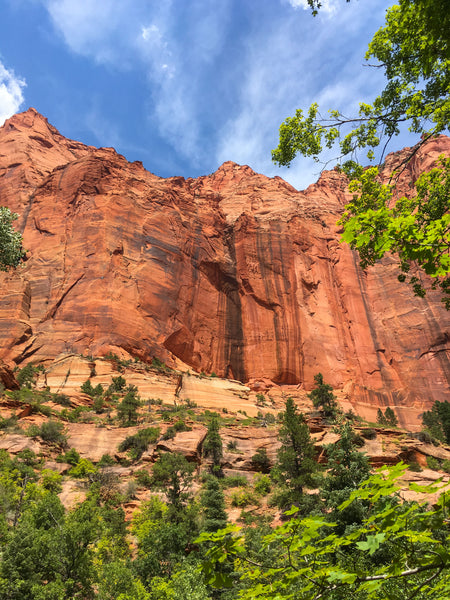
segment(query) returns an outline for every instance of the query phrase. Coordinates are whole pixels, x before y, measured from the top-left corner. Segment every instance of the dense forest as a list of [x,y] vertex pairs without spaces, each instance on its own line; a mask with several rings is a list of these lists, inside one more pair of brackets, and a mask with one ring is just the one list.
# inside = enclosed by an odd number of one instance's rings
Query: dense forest
[[[41,425],[30,425],[24,433],[47,446],[46,458],[27,448],[13,455],[1,450],[0,501],[0,599],[37,599],[98,598],[102,600],[244,598],[344,598],[351,592],[355,598],[445,598],[450,591],[449,522],[445,494],[433,505],[426,504],[427,494],[439,492],[440,482],[420,489],[415,483],[410,487],[424,493],[424,503],[404,501],[398,481],[407,469],[421,469],[414,463],[373,470],[361,448],[365,438],[375,435],[374,427],[396,427],[395,414],[390,408],[378,413],[378,424],[363,424],[352,412],[344,414],[339,408],[331,388],[318,373],[315,388],[309,395],[315,413],[338,437],[337,442],[325,448],[325,460],[318,461],[305,415],[301,414],[290,397],[277,417],[261,413],[253,421],[278,430],[279,447],[275,464],[271,464],[264,448],[253,454],[254,476],[224,475],[221,430],[231,425],[230,415],[201,410],[187,402],[169,406],[157,401],[144,402],[121,374],[113,378],[108,389],[85,382],[81,389],[91,400],[89,406],[72,407],[69,397],[34,388],[40,369],[29,365],[16,373],[22,388],[3,392],[4,399],[32,407],[32,411],[44,417]],[[115,457],[105,455],[95,464],[67,445],[65,424],[89,418],[89,414],[126,427],[139,424],[138,431],[124,438]],[[188,461],[180,452],[160,452],[151,467],[142,461],[143,453],[160,439],[172,439],[195,418],[207,425],[200,465]],[[423,439],[436,445],[449,442],[449,403],[437,403],[424,416]],[[73,479],[85,498],[66,510],[61,500],[62,482]],[[14,413],[0,422],[4,433],[23,433]],[[133,476],[124,483],[115,470],[119,464],[133,466]],[[429,458],[429,467],[450,472],[450,462]],[[138,490],[150,490],[149,498],[129,511]],[[61,466],[61,472],[44,466],[50,454]],[[143,421],[142,413],[152,419],[152,427]]]

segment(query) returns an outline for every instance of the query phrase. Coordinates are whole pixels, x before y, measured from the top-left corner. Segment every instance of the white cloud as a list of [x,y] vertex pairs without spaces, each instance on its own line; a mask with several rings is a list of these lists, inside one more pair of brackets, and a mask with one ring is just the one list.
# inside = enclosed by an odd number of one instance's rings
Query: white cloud
[[[320,11],[323,13],[327,13],[332,14],[336,12],[337,8],[337,0],[321,0],[321,4]],[[294,9],[300,8],[306,10],[311,11],[311,8],[306,0],[288,0],[288,2]]]
[[0,125],[3,125],[4,121],[17,112],[18,112],[24,100],[23,93],[23,89],[26,85],[24,80],[16,76],[12,70],[8,70],[0,61]]
[[[132,71],[147,84],[148,97],[138,99],[146,106],[149,124],[172,150],[178,161],[188,162],[192,169],[213,170],[221,161],[230,160],[248,164],[255,169],[270,175],[280,174],[296,186],[305,186],[315,178],[320,167],[310,161],[295,162],[290,170],[280,170],[271,163],[270,150],[277,145],[277,134],[280,123],[298,108],[305,108],[318,99],[324,112],[333,107],[354,113],[359,101],[369,100],[378,92],[379,74],[361,67],[366,47],[375,29],[381,25],[385,4],[384,0],[344,3],[336,12],[337,0],[324,1],[318,18],[313,18],[305,0],[282,0],[283,7],[273,11],[269,2],[255,10],[250,2],[239,12],[233,0],[189,0],[160,0],[152,2],[145,0],[40,0],[46,7],[57,31],[71,50],[111,69]],[[90,128],[97,134],[107,127],[95,125],[96,115],[101,115],[101,102],[90,116]],[[233,20],[237,14],[246,16],[243,21]]]

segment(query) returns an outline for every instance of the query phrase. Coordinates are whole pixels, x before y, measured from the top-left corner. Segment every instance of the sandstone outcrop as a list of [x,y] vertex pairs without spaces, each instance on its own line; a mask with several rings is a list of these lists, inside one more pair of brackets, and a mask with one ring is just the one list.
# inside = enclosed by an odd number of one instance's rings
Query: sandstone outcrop
[[[410,289],[397,281],[395,264],[389,259],[363,273],[356,255],[340,242],[336,222],[348,197],[344,178],[337,171],[325,172],[317,183],[301,193],[278,177],[271,179],[231,162],[224,163],[214,174],[196,179],[160,178],[146,171],[140,163],[130,163],[110,148],[94,148],[66,139],[33,108],[8,120],[0,130],[0,202],[19,214],[18,224],[29,255],[24,267],[0,277],[0,358],[23,365],[30,361],[51,364],[73,354],[104,356],[107,352],[148,362],[155,357],[178,369],[209,373],[267,390],[272,383],[311,390],[315,373],[322,372],[329,383],[342,391],[342,400],[356,411],[372,413],[379,406],[395,406],[402,425],[417,423],[417,415],[437,400],[449,400],[449,315],[432,292],[424,299],[414,297]],[[425,144],[402,175],[404,186],[444,153],[450,154],[450,139],[441,136]],[[402,157],[397,153],[386,160],[394,163]]]

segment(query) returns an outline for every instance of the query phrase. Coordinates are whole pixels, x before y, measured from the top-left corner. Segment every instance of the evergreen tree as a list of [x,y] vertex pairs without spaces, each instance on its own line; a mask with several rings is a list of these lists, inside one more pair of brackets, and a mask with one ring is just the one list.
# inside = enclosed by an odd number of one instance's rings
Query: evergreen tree
[[227,524],[227,514],[225,510],[225,502],[224,495],[217,478],[209,476],[207,480],[201,496],[201,504],[204,510],[204,517],[203,530],[210,532],[213,532],[225,527]]
[[445,443],[450,444],[450,402],[446,401],[441,402],[436,400],[431,410],[423,413],[422,420],[424,425],[433,437],[434,437]]
[[137,394],[137,387],[131,385],[127,388],[127,392],[119,405],[117,409],[117,413],[120,420],[124,426],[136,424],[138,419],[138,409],[140,405],[140,400]]
[[338,411],[338,407],[335,396],[332,391],[333,389],[331,385],[324,383],[323,376],[320,372],[313,377],[316,384],[316,388],[312,390],[308,396],[312,401],[315,408],[321,409],[326,417],[335,418]]
[[330,520],[337,523],[339,532],[344,532],[346,527],[355,523],[361,523],[367,512],[367,503],[360,500],[356,500],[344,510],[339,510],[340,505],[348,499],[350,495],[370,474],[370,464],[366,455],[357,449],[358,437],[348,423],[336,430],[340,435],[340,439],[334,444],[326,446],[328,460],[327,467],[327,475],[324,480],[321,491]]
[[304,487],[314,486],[314,474],[318,469],[317,464],[314,459],[315,453],[308,426],[305,421],[303,414],[298,412],[293,400],[290,396],[286,401],[285,410],[282,414],[282,425],[280,429],[278,438],[281,444],[277,454],[277,463],[272,472],[275,480],[287,488],[288,494],[282,498],[282,504],[287,504],[299,501],[302,496]]
[[221,462],[223,455],[223,446],[219,431],[220,427],[219,416],[214,412],[209,421],[207,433],[203,443],[203,456],[212,459],[212,464],[211,469],[212,473],[218,477],[222,476]]
[[167,497],[172,508],[176,511],[182,509],[189,497],[188,490],[192,482],[194,469],[194,465],[188,462],[184,456],[180,453],[174,452],[175,453],[168,452],[160,455],[153,467],[152,484],[157,488],[166,493]]

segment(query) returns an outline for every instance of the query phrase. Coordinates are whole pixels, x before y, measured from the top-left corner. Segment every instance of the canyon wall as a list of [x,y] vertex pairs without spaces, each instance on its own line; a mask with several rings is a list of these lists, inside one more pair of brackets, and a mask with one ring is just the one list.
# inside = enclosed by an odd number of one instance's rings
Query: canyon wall
[[[229,161],[213,174],[195,179],[176,177],[162,179],[146,171],[139,162],[130,163],[110,148],[94,148],[66,139],[33,108],[6,121],[0,132],[0,202],[19,214],[18,224],[29,256],[24,266],[0,277],[0,358],[10,363],[47,362],[70,352],[101,357],[109,352],[146,361],[156,357],[171,365],[237,379],[256,387],[270,381],[312,389],[314,375],[320,371],[331,385],[344,391],[352,403],[429,408],[435,400],[450,400],[450,314],[443,308],[438,294],[430,293],[423,299],[414,297],[409,287],[397,281],[397,268],[390,258],[363,273],[358,266],[358,256],[342,243],[336,223],[348,198],[344,177],[335,171],[328,172],[302,193],[278,177],[268,178]],[[404,188],[443,153],[450,154],[450,139],[441,136],[422,147],[402,176]],[[402,159],[402,152],[387,157],[389,168]]]

